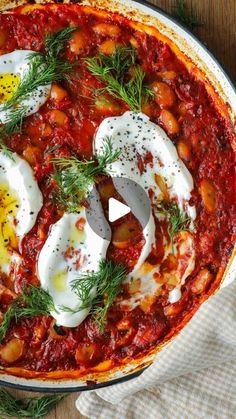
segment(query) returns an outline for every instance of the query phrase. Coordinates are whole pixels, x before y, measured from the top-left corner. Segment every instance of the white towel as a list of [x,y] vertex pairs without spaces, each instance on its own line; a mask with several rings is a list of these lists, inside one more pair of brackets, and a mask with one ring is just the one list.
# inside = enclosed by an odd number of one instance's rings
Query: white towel
[[202,305],[191,321],[185,327],[178,336],[159,353],[155,362],[138,377],[127,382],[98,390],[81,393],[75,405],[82,414],[92,419],[199,419],[236,419],[236,281],[229,286],[219,292]]

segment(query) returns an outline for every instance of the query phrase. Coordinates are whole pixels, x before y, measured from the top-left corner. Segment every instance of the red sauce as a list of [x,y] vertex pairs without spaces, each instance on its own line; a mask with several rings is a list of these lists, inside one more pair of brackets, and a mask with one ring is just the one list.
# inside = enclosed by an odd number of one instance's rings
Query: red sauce
[[[1,347],[15,336],[25,341],[23,357],[11,365],[34,371],[46,372],[65,370],[78,370],[86,372],[101,361],[112,360],[109,368],[120,364],[122,359],[139,356],[163,342],[180,327],[188,313],[194,312],[205,298],[217,288],[220,278],[219,272],[226,266],[233,248],[233,226],[235,222],[233,187],[234,156],[231,146],[233,134],[214,104],[205,87],[204,82],[188,72],[185,65],[172,51],[169,45],[153,36],[140,32],[129,25],[129,20],[116,15],[101,17],[86,12],[79,6],[58,6],[55,10],[48,7],[31,11],[24,15],[19,14],[20,9],[14,14],[0,14],[0,27],[7,35],[1,54],[18,49],[29,49],[43,52],[45,35],[69,25],[78,26],[85,42],[81,44],[80,55],[75,55],[68,46],[65,56],[72,61],[78,60],[77,73],[70,84],[66,83],[61,85],[68,94],[59,101],[51,97],[39,111],[24,121],[22,134],[13,136],[9,140],[9,147],[30,161],[44,198],[44,206],[40,212],[36,224],[23,240],[22,247],[24,262],[14,279],[13,291],[20,292],[23,281],[38,283],[36,275],[36,261],[39,252],[45,242],[49,228],[62,215],[51,199],[55,186],[48,175],[52,172],[50,157],[75,155],[81,158],[92,156],[92,140],[97,128],[105,117],[121,114],[128,109],[126,104],[110,98],[113,106],[101,108],[94,107],[90,88],[103,86],[100,82],[90,75],[83,61],[83,57],[96,55],[101,44],[110,37],[94,31],[94,26],[102,22],[109,23],[121,29],[112,39],[119,45],[135,41],[140,64],[145,71],[147,83],[164,82],[172,89],[177,100],[168,108],[179,124],[179,133],[167,133],[177,147],[181,140],[187,145],[190,158],[184,160],[195,181],[195,188],[191,202],[197,209],[196,251],[197,255],[195,272],[187,279],[179,302],[170,306],[167,300],[167,288],[164,283],[161,296],[156,299],[147,311],[137,308],[132,311],[116,310],[115,306],[109,311],[106,331],[101,335],[90,316],[78,327],[61,331],[58,335],[54,332],[51,317],[26,318],[12,324]],[[131,266],[139,256],[142,245],[142,234],[139,243],[134,241],[128,249],[118,249],[111,244],[109,252],[110,257]],[[215,190],[216,206],[210,213],[205,206],[200,192],[202,180],[208,180]],[[161,116],[163,109],[154,98],[144,109],[153,121],[167,129]],[[201,293],[192,293],[192,286],[202,268],[210,272],[210,280],[205,284]],[[157,230],[157,241],[160,245],[159,253],[149,255],[149,263],[161,263],[163,252],[160,236],[167,233],[167,226],[163,224]],[[51,111],[56,109],[64,112],[64,123],[60,124],[53,119]],[[145,162],[140,160],[140,171],[147,164],[152,164],[152,160],[148,154]],[[1,301],[2,312],[6,310],[7,304],[3,297]],[[48,150],[55,145],[61,146],[49,155]],[[33,158],[24,150],[30,150],[33,146]],[[2,275],[1,282],[6,285],[6,279]],[[8,362],[2,361],[2,366],[9,366]],[[128,291],[124,287],[123,296]]]

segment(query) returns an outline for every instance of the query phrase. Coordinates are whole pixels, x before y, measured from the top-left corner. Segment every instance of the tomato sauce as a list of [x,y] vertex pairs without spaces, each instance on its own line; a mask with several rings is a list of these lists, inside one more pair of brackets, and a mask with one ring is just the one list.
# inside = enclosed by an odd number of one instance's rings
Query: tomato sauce
[[[84,57],[96,55],[101,49],[128,44],[135,45],[139,62],[146,74],[146,82],[150,85],[155,82],[167,84],[173,93],[170,105],[162,105],[161,92],[144,105],[143,110],[153,122],[162,126],[176,146],[180,156],[193,176],[195,187],[191,201],[197,210],[195,241],[196,245],[196,266],[194,272],[187,280],[183,288],[181,300],[173,305],[168,303],[168,284],[162,284],[162,292],[146,310],[137,307],[131,311],[122,310],[117,304],[129,293],[125,286],[117,302],[110,309],[105,333],[101,334],[90,315],[78,328],[56,328],[53,320],[49,315],[22,319],[12,324],[1,347],[15,337],[24,341],[24,349],[20,358],[11,364],[1,360],[3,367],[13,366],[39,372],[67,371],[78,370],[84,374],[100,363],[106,361],[109,369],[142,354],[164,342],[179,329],[187,314],[195,312],[202,301],[218,287],[224,269],[232,252],[234,240],[233,231],[235,216],[233,186],[234,157],[232,147],[233,133],[207,92],[204,82],[189,72],[184,63],[177,57],[168,44],[131,26],[128,20],[118,15],[99,16],[79,6],[59,5],[55,8],[46,7],[32,10],[23,15],[20,7],[12,14],[0,14],[0,29],[5,35],[5,42],[1,49],[1,54],[20,49],[43,51],[45,34],[59,30],[69,25],[78,27],[80,36],[68,46],[65,54],[68,59],[77,63],[71,82],[59,85],[64,91],[60,98],[53,94],[39,111],[25,120],[22,133],[9,138],[8,145],[31,164],[44,198],[44,205],[33,228],[24,238],[21,249],[24,260],[10,287],[5,277],[0,275],[0,282],[16,294],[20,293],[24,282],[39,284],[36,273],[36,265],[38,254],[45,242],[50,226],[62,216],[61,211],[54,202],[55,184],[50,177],[52,170],[51,158],[74,155],[81,159],[92,157],[92,141],[97,128],[105,117],[123,114],[128,108],[124,102],[109,97],[109,104],[94,104],[92,89],[104,86],[89,73],[84,62]],[[134,240],[129,248],[124,249],[110,246],[109,255],[115,260],[124,262],[131,267],[140,254],[142,243],[142,234],[139,240]],[[158,227],[157,239],[160,243],[158,254],[150,254],[149,263],[161,263],[164,251],[159,236],[166,234],[168,240],[167,227],[164,223]],[[214,207],[210,211],[204,194],[206,186],[206,180],[214,191]],[[4,312],[11,299],[2,296],[0,308]],[[102,23],[111,25],[108,31],[95,28]],[[146,162],[140,161],[141,166],[151,161],[149,155]],[[167,265],[160,269],[168,269]]]

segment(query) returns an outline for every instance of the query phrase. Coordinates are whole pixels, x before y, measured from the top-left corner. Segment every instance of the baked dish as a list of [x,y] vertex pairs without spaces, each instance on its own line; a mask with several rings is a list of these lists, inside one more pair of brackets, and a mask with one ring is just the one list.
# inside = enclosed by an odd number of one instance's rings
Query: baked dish
[[[144,365],[146,357],[159,350],[182,329],[204,301],[219,288],[233,251],[235,214],[234,183],[234,150],[235,132],[229,107],[210,83],[202,70],[198,69],[177,47],[171,40],[152,27],[107,10],[76,4],[26,4],[0,14],[0,226],[0,353],[1,373],[25,378],[66,379],[90,378],[124,368],[135,360]],[[143,223],[135,209],[114,221],[108,219],[110,198],[132,207],[114,181],[116,177],[130,180],[139,185],[147,196],[150,206],[147,222]],[[102,238],[92,227],[88,219],[90,191],[97,193],[102,222],[107,224],[111,236]],[[96,212],[93,219],[98,223]]]

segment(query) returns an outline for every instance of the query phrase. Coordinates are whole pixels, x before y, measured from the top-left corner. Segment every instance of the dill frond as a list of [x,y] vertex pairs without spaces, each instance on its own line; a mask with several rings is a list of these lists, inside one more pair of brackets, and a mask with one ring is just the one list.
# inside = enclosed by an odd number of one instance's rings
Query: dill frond
[[174,239],[177,233],[181,231],[188,230],[189,230],[191,221],[191,219],[187,214],[182,211],[181,211],[176,202],[163,200],[158,203],[158,207],[160,211],[161,212],[165,214],[169,222],[169,233],[171,241],[172,249],[172,253],[174,250]]
[[18,321],[17,320],[23,317],[29,317],[43,315],[49,315],[51,311],[56,311],[52,298],[49,293],[42,288],[30,285],[29,287],[24,289],[22,294],[13,301],[9,306],[3,317],[3,319],[0,325],[0,342],[3,340],[9,328],[12,320]]
[[52,159],[54,166],[54,172],[53,177],[59,189],[59,192],[56,197],[58,202],[70,212],[76,212],[80,204],[86,197],[89,191],[93,186],[96,180],[96,177],[101,174],[109,174],[107,166],[117,160],[121,152],[113,149],[110,137],[106,137],[104,140],[104,149],[103,153],[96,156],[97,159],[81,161],[75,157],[65,158],[58,158]]
[[42,418],[46,416],[55,406],[59,402],[65,398],[69,394],[42,395],[44,396],[21,399],[17,399],[6,390],[4,389],[0,389],[0,415],[4,415],[4,417],[31,418]]
[[[94,319],[98,325],[100,331],[103,332],[105,326],[107,313],[112,304],[119,293],[121,289],[121,285],[125,278],[127,273],[125,267],[112,261],[101,260],[98,271],[82,275],[71,283],[71,288],[77,295],[81,302],[80,306],[78,310],[89,309],[92,314]],[[71,310],[67,307],[61,307],[65,311]]]
[[[103,88],[95,90],[97,94],[105,93],[110,95],[127,103],[130,109],[134,111],[141,111],[143,101],[147,100],[148,97],[153,96],[153,91],[144,83],[145,74],[141,67],[135,63],[137,59],[135,49],[131,47],[123,47],[119,48],[116,48],[115,52],[110,56],[106,56],[105,54],[100,54],[97,56],[85,59],[87,67],[91,74],[99,79],[107,85]],[[132,76],[128,74],[129,70],[133,67]]]
[[198,26],[201,26],[202,24],[198,19],[195,13],[189,11],[184,0],[176,0],[176,5],[173,10],[173,16],[175,17],[182,23],[191,29],[193,29]]

